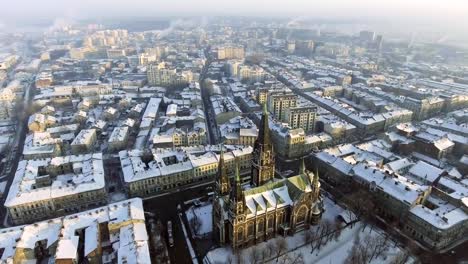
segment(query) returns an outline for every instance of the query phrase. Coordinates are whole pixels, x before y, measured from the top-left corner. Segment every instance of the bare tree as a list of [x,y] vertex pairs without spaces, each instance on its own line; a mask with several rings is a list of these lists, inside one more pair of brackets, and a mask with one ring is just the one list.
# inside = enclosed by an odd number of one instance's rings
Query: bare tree
[[242,264],[244,263],[242,253],[240,249],[237,249],[235,252],[236,259],[236,263],[238,264]]
[[368,255],[367,244],[365,240],[363,244],[358,233],[353,243],[353,245],[344,263],[347,264],[367,264],[368,262]]
[[200,231],[202,224],[201,222],[195,214],[194,213],[194,217],[190,219],[190,226],[191,226],[193,231],[195,235],[198,235]]
[[263,264],[272,254],[273,253],[268,246],[268,243],[267,246],[262,249],[264,250],[261,250],[261,258]]
[[261,253],[260,249],[256,246],[252,246],[254,247],[251,247],[249,257],[251,263],[255,263],[254,264],[259,262],[261,258]]
[[266,245],[266,249],[269,251],[269,255],[273,255],[276,251],[276,246],[274,242],[274,240],[269,240],[271,241],[268,241]]
[[310,237],[311,254],[312,254],[316,248],[316,247],[318,243],[319,231],[318,229],[312,229],[308,232],[310,232],[311,239]]
[[305,230],[303,235],[304,243],[304,244],[308,244],[311,243],[312,236],[310,228],[309,230]]
[[286,251],[288,247],[287,242],[283,237],[278,237],[275,241],[275,248],[276,262],[278,262],[280,256]]
[[390,264],[403,264],[407,263],[408,260],[410,255],[409,256],[409,252],[406,250],[401,250],[390,262]]
[[367,240],[369,245],[368,248],[369,261],[371,261],[375,258],[381,257],[388,249],[389,247],[387,238],[379,235],[375,236],[371,236],[370,235],[366,236],[366,240]]
[[290,254],[286,254],[282,256],[281,261],[280,263],[285,264],[302,264],[306,263],[304,261],[303,255],[300,253],[292,253]]
[[334,224],[334,237],[335,241],[339,241],[338,240],[341,234],[342,230],[342,224],[340,219],[336,218]]

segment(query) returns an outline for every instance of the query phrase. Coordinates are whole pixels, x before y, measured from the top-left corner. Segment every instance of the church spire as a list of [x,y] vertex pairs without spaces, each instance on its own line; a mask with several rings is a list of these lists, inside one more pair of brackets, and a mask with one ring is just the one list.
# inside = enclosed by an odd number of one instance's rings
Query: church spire
[[230,189],[230,183],[229,178],[227,173],[227,169],[224,160],[224,144],[220,144],[220,156],[218,166],[218,173],[216,181],[217,181],[216,185],[217,191],[219,195],[225,195],[229,193]]
[[275,164],[274,160],[273,147],[270,137],[269,116],[267,108],[265,103],[263,106],[263,111],[260,123],[258,136],[254,144],[254,147],[252,161],[251,184],[253,186],[260,186],[269,181],[273,179],[275,171],[274,168]]
[[299,171],[300,176],[301,175],[306,175],[305,159],[303,158],[302,157]]
[[317,200],[319,198],[320,194],[320,187],[319,176],[318,169],[317,167],[313,176],[312,185],[312,187],[314,200]]
[[263,109],[262,114],[260,127],[257,141],[258,140],[264,144],[266,143],[270,143],[270,137],[269,120],[269,116],[266,103],[263,104]]
[[240,201],[243,200],[243,190],[241,184],[241,180],[238,161],[236,158],[235,171],[235,186],[234,190],[233,197],[236,201]]
[[319,178],[318,168],[316,168],[316,171],[313,178],[313,184],[314,188],[318,188],[320,187]]

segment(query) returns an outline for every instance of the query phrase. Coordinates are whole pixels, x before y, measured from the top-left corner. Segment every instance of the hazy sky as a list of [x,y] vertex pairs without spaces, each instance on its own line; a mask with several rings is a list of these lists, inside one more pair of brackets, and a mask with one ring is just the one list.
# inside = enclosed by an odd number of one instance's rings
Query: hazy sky
[[468,0],[1,0],[0,30],[14,30],[15,26],[23,23],[20,22],[42,19],[65,21],[74,21],[84,18],[106,19],[110,18],[131,17],[189,16],[232,15],[259,16],[284,16],[292,19],[303,18],[316,18],[332,20],[351,20],[360,25],[372,25],[367,28],[390,34],[391,31],[408,34],[435,34],[434,38],[457,42],[461,41],[468,44]]
[[71,16],[79,18],[93,16],[102,16],[107,17],[117,15],[159,15],[163,14],[172,15],[182,14],[187,15],[237,14],[256,15],[301,15],[308,16],[356,18],[363,17],[379,18],[380,17],[389,18],[397,16],[407,18],[417,18],[426,20],[435,19],[460,19],[468,14],[468,0],[462,0],[226,0],[88,0],[2,0],[2,16],[14,17],[18,19],[30,17],[48,17]]

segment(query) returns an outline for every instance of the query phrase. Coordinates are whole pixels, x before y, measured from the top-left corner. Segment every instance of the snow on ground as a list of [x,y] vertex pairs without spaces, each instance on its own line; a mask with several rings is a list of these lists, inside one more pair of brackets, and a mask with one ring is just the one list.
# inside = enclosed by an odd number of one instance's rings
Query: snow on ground
[[[281,263],[290,263],[300,254],[305,262],[301,263],[338,264],[343,263],[348,256],[358,236],[362,243],[367,243],[370,238],[382,236],[384,233],[368,227],[363,231],[361,223],[358,222],[343,229],[338,239],[330,239],[326,245],[321,246],[320,250],[316,249],[311,253],[312,248],[310,243],[305,244],[305,233],[309,231],[301,231],[292,236],[285,237],[288,250],[279,259]],[[241,250],[240,253],[233,254],[231,247],[221,247],[208,252],[203,262],[209,264],[226,263],[232,261],[231,263],[237,263],[237,257],[241,257],[246,264],[252,262],[252,249],[253,247]],[[325,197],[323,201],[325,210],[321,220],[335,221],[338,215],[346,215],[346,210],[333,202],[330,198]],[[401,252],[401,248],[395,247],[395,243],[390,240],[388,241],[389,249],[385,252],[386,258],[376,258],[371,261],[372,264],[389,263]],[[279,236],[266,242],[263,242],[255,246],[257,252],[263,252],[268,251],[268,244],[276,245],[277,241],[283,238]],[[266,255],[264,263],[276,263],[275,253],[268,253]],[[211,225],[211,210],[209,214],[209,222]],[[311,229],[318,227],[316,226]]]
[[325,219],[332,220],[330,221],[335,221],[336,217],[345,211],[346,210],[336,204],[331,200],[327,197],[326,196],[323,200],[323,204],[324,212],[322,216],[322,220]]
[[203,237],[212,232],[212,204],[210,203],[206,203],[198,207],[194,206],[190,207],[186,212],[186,216],[188,221],[189,222],[192,233],[195,233],[192,224],[194,220],[192,219],[196,218],[198,222],[199,220],[200,226],[195,235],[199,237]]
[[111,200],[111,202],[117,202],[122,201],[126,199],[127,199],[126,194],[124,193],[118,192],[114,192],[116,193],[112,193],[110,198]]
[[[330,240],[326,245],[321,247],[320,250],[315,249],[312,254],[310,244],[304,244],[304,231],[297,233],[293,236],[286,237],[286,243],[288,248],[288,252],[279,257],[280,263],[288,263],[300,254],[302,255],[303,263],[334,264],[344,263],[350,252],[357,236],[362,240],[368,236],[370,237],[383,236],[378,231],[367,228],[363,232],[360,222],[352,227],[348,227],[343,230],[338,240]],[[204,259],[204,263],[216,264],[219,263],[225,263],[229,260],[236,264],[238,255],[243,259],[243,263],[250,263],[252,260],[251,254],[252,248],[243,249],[240,254],[233,254],[231,247],[222,247],[213,250],[208,253]],[[377,264],[393,263],[394,258],[402,251],[391,241],[389,241],[389,248],[385,253],[385,257],[374,258],[370,263]],[[262,252],[268,248],[268,243],[276,244],[276,241],[282,238],[279,236],[269,241],[261,243],[255,246],[257,252]],[[266,255],[265,263],[276,263],[276,258],[275,253]],[[287,260],[289,256],[289,261]]]

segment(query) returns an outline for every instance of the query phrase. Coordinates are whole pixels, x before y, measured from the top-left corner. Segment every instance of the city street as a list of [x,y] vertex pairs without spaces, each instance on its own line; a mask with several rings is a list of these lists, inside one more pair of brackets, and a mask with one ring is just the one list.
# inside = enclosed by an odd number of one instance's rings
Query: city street
[[[207,186],[213,184],[208,182],[208,184],[195,187],[160,196],[144,200],[144,207],[146,212],[156,213],[156,219],[159,219],[166,229],[167,221],[172,221],[174,241],[174,246],[168,248],[170,257],[171,263],[191,263],[191,257],[187,247],[184,234],[179,220],[177,207],[185,201],[190,200],[196,197],[204,196],[208,193]],[[165,235],[167,236],[167,232],[165,231]]]
[[[12,152],[8,156],[9,161],[8,162],[7,168],[6,168],[9,172],[6,178],[7,182],[5,192],[2,198],[2,203],[3,205],[8,195],[9,189],[13,181],[17,167],[21,157],[25,139],[27,132],[28,128],[27,124],[29,116],[23,113],[17,125],[18,128],[12,148]],[[31,102],[32,96],[32,90],[35,90],[34,83],[25,87],[24,106],[25,107],[29,106]],[[7,228],[9,225],[7,217],[7,212],[5,206],[1,206],[0,212],[0,216],[2,220],[2,225]]]

